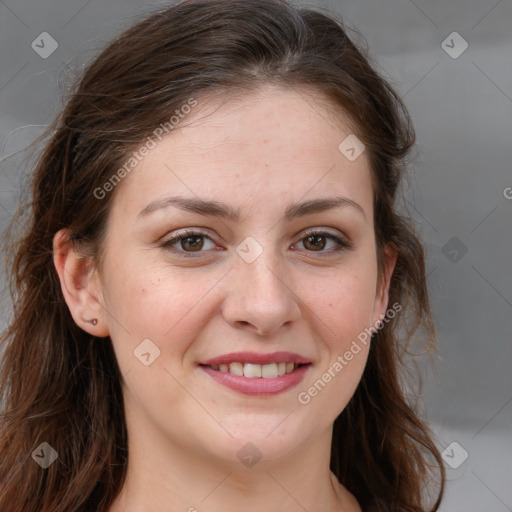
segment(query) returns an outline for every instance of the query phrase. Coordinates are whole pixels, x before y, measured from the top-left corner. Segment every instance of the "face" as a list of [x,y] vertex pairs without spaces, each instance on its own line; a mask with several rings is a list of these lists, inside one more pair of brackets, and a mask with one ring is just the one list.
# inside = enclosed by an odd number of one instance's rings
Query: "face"
[[280,459],[326,435],[356,389],[366,362],[369,344],[359,342],[357,337],[379,319],[387,305],[387,289],[378,275],[373,219],[373,196],[369,164],[365,152],[351,162],[337,147],[350,133],[347,123],[334,118],[319,97],[269,87],[261,91],[222,101],[204,100],[178,127],[147,154],[116,189],[105,237],[105,252],[99,277],[101,303],[107,313],[101,321],[107,324],[122,374],[128,424],[172,446],[186,447],[190,454],[225,462],[237,462],[237,452],[249,442],[256,446],[266,460]]

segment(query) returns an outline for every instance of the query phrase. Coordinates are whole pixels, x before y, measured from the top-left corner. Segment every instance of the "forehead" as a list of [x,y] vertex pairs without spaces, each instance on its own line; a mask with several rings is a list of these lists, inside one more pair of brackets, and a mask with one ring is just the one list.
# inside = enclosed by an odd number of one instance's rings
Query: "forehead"
[[284,209],[285,203],[337,193],[361,203],[367,214],[371,216],[372,196],[371,176],[367,157],[364,151],[357,159],[350,161],[340,149],[340,144],[352,135],[350,119],[323,97],[308,90],[286,90],[280,87],[270,86],[254,92],[220,96],[197,98],[198,104],[192,111],[181,119],[173,131],[156,144],[121,183],[114,199],[117,208],[131,217],[145,207],[147,202],[171,193],[220,200],[243,210],[245,206],[259,205],[269,209],[276,200]]

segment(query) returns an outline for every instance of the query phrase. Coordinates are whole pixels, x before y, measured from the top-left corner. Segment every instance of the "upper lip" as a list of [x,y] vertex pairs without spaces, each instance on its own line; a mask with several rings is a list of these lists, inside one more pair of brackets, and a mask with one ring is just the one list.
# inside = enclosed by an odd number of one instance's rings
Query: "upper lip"
[[215,365],[226,364],[237,362],[243,363],[258,364],[262,365],[266,364],[284,362],[292,362],[296,364],[306,364],[311,362],[310,360],[298,354],[290,352],[280,351],[279,352],[267,353],[265,354],[253,352],[235,352],[226,354],[204,361],[198,364],[211,366]]

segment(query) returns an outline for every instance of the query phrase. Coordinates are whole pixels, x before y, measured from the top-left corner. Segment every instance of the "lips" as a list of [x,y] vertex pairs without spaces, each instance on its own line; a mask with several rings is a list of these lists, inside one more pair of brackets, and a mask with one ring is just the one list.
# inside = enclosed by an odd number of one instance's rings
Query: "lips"
[[237,352],[223,355],[200,363],[200,368],[217,382],[240,393],[259,396],[277,394],[297,385],[303,378],[311,364],[309,360],[297,354],[289,352],[276,352],[268,354],[261,354],[250,352]]

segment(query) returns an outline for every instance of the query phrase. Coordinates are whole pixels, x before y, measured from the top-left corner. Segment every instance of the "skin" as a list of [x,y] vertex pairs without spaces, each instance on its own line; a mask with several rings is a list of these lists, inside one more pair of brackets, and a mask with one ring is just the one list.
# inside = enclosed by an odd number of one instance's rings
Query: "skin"
[[[361,351],[305,406],[297,397],[319,379],[364,329],[374,325],[387,311],[389,279],[397,256],[387,248],[385,275],[378,275],[373,218],[373,194],[367,153],[350,162],[337,147],[351,132],[347,120],[333,117],[333,108],[313,93],[267,86],[258,91],[224,99],[202,99],[197,108],[134,168],[116,189],[106,231],[104,257],[99,268],[94,268],[68,245],[64,229],[54,238],[54,259],[66,301],[76,323],[94,336],[111,338],[122,373],[130,456],[126,482],[109,512],[216,511],[361,511],[358,503],[328,470],[333,422],[351,398],[362,376],[369,347],[361,344]],[[282,350],[302,354],[312,363],[301,384],[275,396],[257,397],[243,395],[214,382],[197,363],[233,351],[273,352]],[[137,215],[151,202],[171,195],[220,201],[240,210],[240,222],[189,212],[168,205],[138,220]],[[361,207],[343,206],[283,222],[283,216],[288,203],[342,195]],[[177,241],[174,252],[160,244],[183,227],[204,232],[211,238],[193,239],[204,244],[199,253]],[[148,337],[160,349],[160,356],[147,367],[133,355],[138,345]],[[333,251],[337,244],[327,237],[311,242],[303,232],[309,227],[328,232],[354,245],[351,250]],[[250,264],[240,257],[235,249],[251,235],[264,251]],[[241,463],[236,453],[250,441],[263,456],[250,468]],[[97,317],[97,326],[84,321]],[[183,257],[187,250],[199,257]]]

